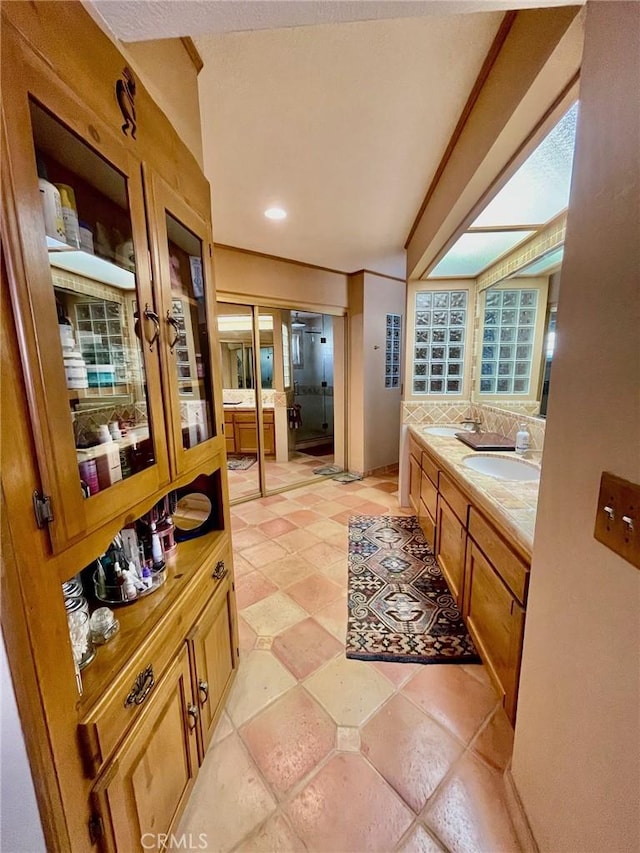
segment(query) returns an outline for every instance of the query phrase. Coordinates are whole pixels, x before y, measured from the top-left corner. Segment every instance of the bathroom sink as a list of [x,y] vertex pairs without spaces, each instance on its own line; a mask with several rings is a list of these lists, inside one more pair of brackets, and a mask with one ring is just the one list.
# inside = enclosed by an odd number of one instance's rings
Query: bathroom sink
[[537,466],[521,459],[494,455],[490,454],[475,453],[462,459],[462,465],[468,468],[498,479],[514,481],[539,481],[540,470]]
[[426,427],[422,430],[425,434],[437,436],[455,437],[457,433],[461,432],[464,428],[461,426],[433,426],[429,427]]

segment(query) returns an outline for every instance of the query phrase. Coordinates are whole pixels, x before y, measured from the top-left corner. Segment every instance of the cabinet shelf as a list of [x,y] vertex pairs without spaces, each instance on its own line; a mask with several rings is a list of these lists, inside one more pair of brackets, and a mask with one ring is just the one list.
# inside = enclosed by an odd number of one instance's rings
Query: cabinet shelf
[[[157,591],[130,604],[114,608],[114,612],[120,624],[120,629],[117,635],[105,645],[98,647],[96,658],[82,673],[83,692],[80,702],[81,715],[98,703],[134,658],[138,656],[147,638],[154,636],[163,628],[162,623],[172,617],[177,602],[187,594],[205,563],[213,562],[218,549],[227,541],[224,531],[214,531],[198,538],[179,543],[174,554],[168,557],[166,565],[167,580]],[[103,606],[99,601],[95,606]]]
[[[134,291],[136,282],[134,273],[96,255],[70,247],[51,237],[47,237],[47,244],[49,251],[49,262],[52,267],[79,275],[122,290]],[[57,247],[50,244],[57,243]]]

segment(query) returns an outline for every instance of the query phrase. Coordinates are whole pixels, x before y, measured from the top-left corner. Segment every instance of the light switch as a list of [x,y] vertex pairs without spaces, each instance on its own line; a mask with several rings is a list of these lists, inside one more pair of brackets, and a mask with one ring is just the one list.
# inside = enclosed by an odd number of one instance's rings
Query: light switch
[[601,479],[594,533],[596,539],[640,570],[640,486],[608,472],[603,472]]

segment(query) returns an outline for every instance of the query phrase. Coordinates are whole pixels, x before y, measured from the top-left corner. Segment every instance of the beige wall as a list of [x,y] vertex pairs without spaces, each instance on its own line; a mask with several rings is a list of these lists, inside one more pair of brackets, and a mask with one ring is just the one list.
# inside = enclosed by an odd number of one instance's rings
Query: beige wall
[[600,477],[605,470],[640,483],[640,144],[640,112],[637,101],[640,82],[640,4],[588,2],[574,174],[558,313],[558,329],[531,579],[512,773],[540,849],[557,853],[640,850],[640,572],[592,538]]
[[348,305],[347,282],[346,274],[251,253],[217,245],[213,248],[217,297],[221,299],[236,301],[246,300],[262,304],[281,305],[285,307],[316,308],[325,313],[343,314]]
[[402,328],[405,324],[406,284],[402,282],[366,272],[350,275],[349,294],[350,299],[349,318],[349,381],[348,394],[349,428],[349,469],[360,472],[368,472],[398,462],[399,452],[401,402],[401,389],[385,389],[385,362],[386,314],[391,313],[403,315]]
[[198,93],[197,72],[180,39],[164,39],[141,42],[118,43],[118,47],[129,57],[143,84],[166,115],[201,167],[203,167],[202,134]]

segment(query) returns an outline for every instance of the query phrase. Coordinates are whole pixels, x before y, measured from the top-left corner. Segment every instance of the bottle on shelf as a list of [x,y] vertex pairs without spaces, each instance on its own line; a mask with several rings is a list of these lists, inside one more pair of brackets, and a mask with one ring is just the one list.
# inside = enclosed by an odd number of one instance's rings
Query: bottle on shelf
[[78,216],[74,190],[69,185],[60,183],[56,185],[61,197],[62,212],[67,245],[80,249],[80,237]]

